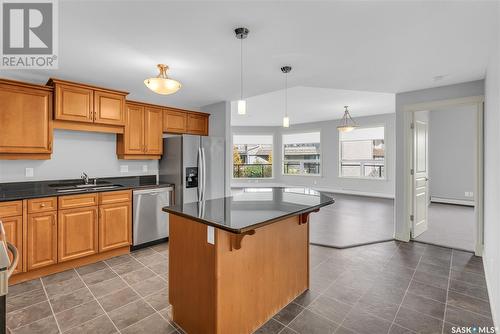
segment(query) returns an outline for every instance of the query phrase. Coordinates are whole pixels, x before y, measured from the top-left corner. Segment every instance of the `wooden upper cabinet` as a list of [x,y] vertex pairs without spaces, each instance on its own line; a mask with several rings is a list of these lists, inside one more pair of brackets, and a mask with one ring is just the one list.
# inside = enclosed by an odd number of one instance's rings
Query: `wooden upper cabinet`
[[187,113],[184,111],[177,110],[169,108],[163,108],[163,132],[176,133],[187,133]]
[[31,270],[43,267],[57,263],[57,211],[44,213],[32,214],[28,214],[27,235],[27,270]]
[[55,111],[54,118],[58,120],[74,121],[92,123],[94,119],[94,93],[92,89],[72,85],[60,84],[55,84]]
[[56,79],[50,79],[47,84],[54,87],[55,101],[55,109],[54,116],[56,128],[86,131],[106,132],[123,133],[123,127],[125,123],[125,98],[128,93],[79,83]]
[[26,84],[14,81],[6,80],[0,80],[0,159],[50,159],[50,155],[52,151],[52,89],[48,87]]
[[123,147],[119,149],[121,154],[144,154],[144,106],[140,105],[127,103],[126,108],[126,120],[124,132],[123,136],[119,135],[118,143],[120,139],[124,142],[120,143]]
[[[18,273],[23,271],[23,216],[17,216],[13,217],[1,218],[3,224],[6,236],[7,241],[9,242],[17,248],[19,261],[14,273]],[[12,255],[9,251],[9,257],[12,262]]]
[[147,106],[144,110],[144,130],[145,152],[146,154],[159,155],[163,154],[162,121],[162,109]]
[[63,262],[95,254],[98,252],[98,210],[96,206],[72,209],[60,210],[58,214],[58,262]]
[[206,136],[208,135],[208,114],[205,115],[201,114],[188,113],[187,118],[187,132],[191,134],[201,135]]
[[98,91],[94,91],[94,108],[95,113],[94,115],[94,123],[117,125],[125,125],[125,96],[117,94],[106,92]]

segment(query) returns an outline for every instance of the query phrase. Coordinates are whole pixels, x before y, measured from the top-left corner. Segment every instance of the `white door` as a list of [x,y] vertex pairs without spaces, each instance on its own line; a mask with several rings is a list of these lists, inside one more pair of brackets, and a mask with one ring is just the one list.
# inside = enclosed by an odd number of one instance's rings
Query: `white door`
[[414,135],[413,146],[413,215],[412,238],[415,238],[427,230],[428,226],[428,206],[429,202],[428,179],[428,126],[429,118],[428,111],[420,111],[414,113],[413,132]]

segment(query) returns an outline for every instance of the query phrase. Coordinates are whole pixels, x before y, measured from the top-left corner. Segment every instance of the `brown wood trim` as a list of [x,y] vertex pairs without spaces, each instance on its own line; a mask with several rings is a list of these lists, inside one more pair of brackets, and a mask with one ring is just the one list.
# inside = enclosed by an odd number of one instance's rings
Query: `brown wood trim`
[[98,132],[107,133],[111,133],[124,134],[124,126],[122,125],[118,126],[93,123],[87,123],[67,121],[55,120],[53,122],[53,127],[56,129],[60,129],[82,131]]
[[87,88],[91,89],[105,92],[109,92],[117,94],[124,95],[124,96],[129,94],[129,92],[113,89],[96,86],[88,84],[81,83],[70,81],[54,78],[50,78],[47,83],[46,85],[49,86],[54,86],[54,84],[61,84]]
[[9,280],[9,285],[13,285],[19,283],[44,276],[60,272],[70,269],[75,268],[104,260],[117,256],[130,253],[130,246],[124,247],[97,254],[92,255],[85,257],[72,260],[65,262],[59,263],[42,268],[29,271],[30,272],[20,273],[12,276]]
[[0,153],[0,160],[50,160],[51,158],[51,153]]
[[15,80],[0,78],[0,84],[4,84],[13,85],[26,88],[32,88],[44,90],[52,92],[54,88],[46,85],[35,84],[23,82]]
[[310,213],[317,212],[319,212],[319,209],[317,209],[312,211],[304,213],[303,213],[299,215],[299,225],[301,224],[305,224],[309,222],[309,217]]
[[118,154],[118,159],[125,160],[157,160],[161,159],[161,155],[143,155],[123,154]]
[[231,239],[230,243],[231,251],[241,249],[241,244],[244,237],[248,235],[253,235],[255,234],[255,230],[251,230],[241,234],[231,234]]
[[27,257],[28,245],[27,247],[28,241],[28,225],[27,200],[23,200],[23,224],[22,229],[23,227],[22,248],[22,258],[18,260],[23,262],[22,263],[22,270],[23,272],[27,271]]

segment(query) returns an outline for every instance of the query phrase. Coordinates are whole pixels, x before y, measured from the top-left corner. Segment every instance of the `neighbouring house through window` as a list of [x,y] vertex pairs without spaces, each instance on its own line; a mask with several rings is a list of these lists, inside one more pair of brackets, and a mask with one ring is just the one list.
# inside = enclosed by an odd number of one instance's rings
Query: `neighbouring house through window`
[[273,135],[233,135],[233,178],[272,178],[273,140]]
[[385,155],[384,126],[370,127],[357,128],[349,132],[339,133],[340,150],[339,159],[339,177],[345,177],[362,178],[385,179]]
[[309,132],[307,133],[302,133],[284,134],[282,138],[283,142],[283,175],[320,175],[321,156],[320,149],[320,132]]

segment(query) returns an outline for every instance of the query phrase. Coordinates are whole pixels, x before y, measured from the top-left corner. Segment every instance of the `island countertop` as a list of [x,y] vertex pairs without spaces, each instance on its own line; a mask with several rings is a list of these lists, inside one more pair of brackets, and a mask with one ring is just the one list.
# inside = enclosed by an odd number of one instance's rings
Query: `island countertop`
[[273,187],[271,188],[245,188],[233,190],[233,196],[171,206],[163,208],[163,211],[190,219],[200,223],[218,228],[234,233],[244,233],[255,229],[292,216],[315,211],[322,207],[332,204],[334,200],[326,194],[308,188],[296,187]]

